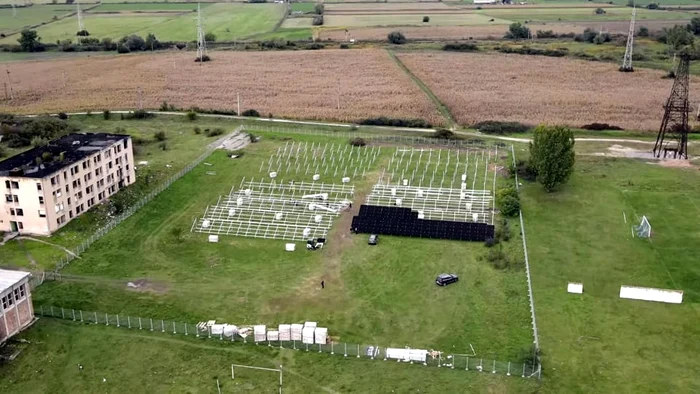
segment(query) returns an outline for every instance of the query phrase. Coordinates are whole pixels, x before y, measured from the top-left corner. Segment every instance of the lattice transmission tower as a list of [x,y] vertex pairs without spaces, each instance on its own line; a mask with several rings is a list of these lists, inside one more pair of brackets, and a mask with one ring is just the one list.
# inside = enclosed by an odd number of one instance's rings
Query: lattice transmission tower
[[76,1],[77,12],[78,24],[79,25],[78,32],[82,32],[86,29],[85,28],[83,20],[83,16],[82,11],[80,7],[80,2],[78,1]]
[[12,16],[15,17],[16,17],[17,12],[16,9],[15,1],[13,0],[12,3]]
[[199,3],[198,4],[197,27],[197,58],[200,64],[205,61],[205,57],[207,56],[205,36],[202,21],[201,11],[201,7]]
[[673,153],[673,158],[687,159],[687,147],[689,127],[688,122],[688,115],[690,110],[689,99],[689,66],[690,58],[688,54],[682,54],[676,71],[676,75],[671,93],[664,107],[665,112],[653,151],[655,157],[660,158],[663,152],[663,158],[666,158],[668,154]]
[[630,25],[627,41],[625,54],[623,60],[622,66],[620,67],[620,71],[625,72],[633,72],[632,60],[633,52],[633,47],[635,28],[636,7],[633,7],[632,15]]

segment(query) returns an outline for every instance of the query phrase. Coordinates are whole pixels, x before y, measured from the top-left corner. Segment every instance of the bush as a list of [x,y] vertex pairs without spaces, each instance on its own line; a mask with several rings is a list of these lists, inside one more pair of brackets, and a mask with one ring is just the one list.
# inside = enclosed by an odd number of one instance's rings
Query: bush
[[117,44],[113,42],[111,38],[103,38],[101,42],[101,47],[102,45],[103,50],[108,51],[117,50]]
[[494,268],[501,270],[509,268],[510,264],[510,260],[503,250],[500,246],[496,248],[491,248],[486,255],[486,260],[491,263]]
[[531,35],[529,28],[518,22],[509,25],[509,30],[504,37],[508,39],[528,39]]
[[312,43],[305,46],[305,49],[310,50],[318,50],[323,49],[326,47],[322,44],[318,43]]
[[468,52],[478,51],[478,46],[474,43],[451,43],[443,45],[443,49],[444,51],[467,52]]
[[349,45],[345,43],[341,43],[339,48],[342,49],[349,49]]
[[33,138],[32,137],[31,143],[32,147],[42,147],[48,145],[48,140],[44,138],[38,136]]
[[546,49],[532,48],[528,46],[519,47],[503,46],[497,47],[495,49],[503,53],[513,53],[527,55],[536,55],[556,57],[561,57],[565,56],[568,52],[568,48],[550,49]]
[[499,189],[496,194],[496,204],[501,213],[505,216],[517,216],[519,212],[520,208],[520,202],[518,193],[515,187],[508,187]]
[[202,55],[200,59],[200,57],[195,58],[195,62],[208,62],[212,59],[207,55]]
[[431,124],[422,119],[408,119],[388,118],[383,116],[381,117],[364,119],[357,122],[358,124],[363,125],[383,126],[400,127],[423,128],[430,128],[433,126]]
[[358,147],[366,146],[366,142],[363,138],[357,137],[355,137],[349,141],[350,145]]
[[105,120],[109,120],[111,116],[111,114],[109,110],[104,110],[103,113],[103,119]]
[[126,46],[122,44],[118,44],[117,47],[117,52],[120,54],[130,53],[131,51]]
[[186,114],[186,116],[187,120],[192,121],[196,121],[198,116],[196,112],[194,111],[188,111]]
[[68,115],[64,112],[59,112],[58,114],[58,118],[62,120],[66,120],[68,119]]
[[204,38],[206,42],[215,42],[217,38],[215,34],[210,32],[205,34]]
[[482,121],[472,126],[472,128],[476,129],[483,133],[488,134],[495,134],[518,133],[523,133],[527,132],[532,129],[532,126],[517,122],[488,121]]
[[246,110],[241,113],[241,116],[250,117],[260,117],[260,115],[258,111],[254,109],[249,109],[247,110]]
[[159,132],[155,132],[154,137],[155,140],[158,141],[164,141],[166,140],[166,136],[164,131],[157,131]]
[[544,30],[546,31],[541,30],[537,30],[536,33],[536,37],[539,39],[553,38],[557,38],[557,34],[556,34],[551,30]]
[[598,8],[595,10],[595,14],[597,15],[601,15],[606,14],[606,11],[602,8]]
[[428,16],[424,16],[422,20],[425,24],[426,23],[430,21],[430,17]]
[[315,14],[321,15],[324,14],[325,8],[324,4],[320,3],[319,3],[315,5],[314,10]]
[[76,33],[76,36],[86,37],[90,35],[90,33],[86,30],[81,30]]
[[125,116],[124,115],[124,119],[130,120],[134,119],[135,120],[149,119],[155,117],[155,115],[144,110],[140,109],[135,111],[131,112]]
[[431,136],[434,138],[440,139],[451,140],[458,139],[458,138],[452,131],[447,129],[442,128],[437,130],[436,130],[434,134]]
[[623,128],[605,123],[590,123],[592,124],[587,124],[582,126],[581,128],[587,130],[593,130],[597,131],[608,130],[623,130]]
[[201,134],[201,130],[200,128],[196,126],[196,127],[193,128],[194,133],[198,135]]
[[642,25],[639,29],[638,34],[639,37],[648,37],[649,35],[649,31],[647,27],[643,26]]
[[137,35],[133,34],[134,35],[124,36],[119,40],[119,44],[129,49],[129,51],[140,51],[145,49],[145,42],[143,38]]
[[500,242],[501,241],[506,242],[510,240],[510,229],[508,220],[505,218],[501,218],[498,223],[496,227],[495,234],[496,241]]
[[390,33],[389,33],[387,37],[389,42],[393,44],[400,45],[406,43],[406,38],[404,34],[398,31],[394,31]]
[[659,8],[659,5],[655,3],[649,3],[646,7],[647,9],[654,10]]
[[487,237],[489,238],[486,238],[484,243],[487,248],[490,248],[497,244],[497,240],[496,239],[492,237]]
[[224,130],[221,128],[213,128],[215,129],[207,130],[206,132],[206,136],[209,137],[217,136],[222,135],[224,134]]
[[522,160],[518,160],[515,166],[510,168],[510,176],[513,177],[517,174],[518,178],[522,180],[532,181],[536,181],[537,174],[536,169],[530,165],[528,161]]
[[166,142],[161,142],[158,146],[161,150],[166,151],[168,148],[168,146]]

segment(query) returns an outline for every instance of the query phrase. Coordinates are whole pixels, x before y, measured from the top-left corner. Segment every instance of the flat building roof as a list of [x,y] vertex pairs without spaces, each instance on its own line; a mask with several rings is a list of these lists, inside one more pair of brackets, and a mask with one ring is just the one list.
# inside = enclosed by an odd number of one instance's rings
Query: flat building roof
[[117,142],[130,138],[130,135],[100,133],[71,133],[48,143],[48,145],[34,148],[16,155],[0,162],[0,176],[32,178],[42,178],[82,160],[98,151]]
[[0,293],[3,293],[14,285],[21,281],[32,274],[29,272],[12,270],[0,269]]

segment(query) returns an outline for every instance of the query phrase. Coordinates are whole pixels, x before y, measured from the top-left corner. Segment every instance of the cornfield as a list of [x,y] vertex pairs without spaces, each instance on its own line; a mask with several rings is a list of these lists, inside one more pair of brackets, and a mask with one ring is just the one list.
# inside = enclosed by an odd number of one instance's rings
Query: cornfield
[[[663,105],[669,94],[673,83],[673,79],[663,79],[664,72],[639,68],[633,73],[620,73],[616,64],[537,56],[494,54],[441,53],[411,53],[399,54],[399,58],[448,106],[453,115],[460,124],[467,125],[486,120],[516,121],[533,124],[543,123],[564,124],[575,127],[595,122],[612,124],[626,129],[645,130],[657,130],[663,115]],[[700,92],[700,80],[691,78],[691,103],[695,106]]]
[[12,63],[7,65],[14,97],[0,95],[0,111],[21,114],[133,108],[157,109],[164,100],[179,108],[197,107],[220,110],[236,110],[238,94],[241,101],[241,110],[256,109],[264,116],[270,114],[281,117],[320,120],[351,121],[369,117],[422,118],[435,125],[442,125],[445,121],[426,96],[390,58],[386,52],[378,50],[325,50],[321,51],[221,52],[211,53],[212,61],[201,65],[194,62],[194,53],[107,56]]

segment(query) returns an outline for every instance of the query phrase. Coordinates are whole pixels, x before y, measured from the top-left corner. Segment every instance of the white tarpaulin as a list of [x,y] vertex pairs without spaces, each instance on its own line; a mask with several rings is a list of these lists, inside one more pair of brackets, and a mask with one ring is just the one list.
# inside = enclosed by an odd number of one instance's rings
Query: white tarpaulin
[[389,359],[393,359],[405,361],[407,362],[412,361],[418,362],[425,363],[427,359],[428,351],[419,349],[391,348],[386,348],[386,357]]
[[292,339],[291,336],[291,325],[287,324],[281,324],[278,326],[279,336],[279,340],[282,341],[289,341]]
[[682,303],[683,295],[683,291],[677,290],[673,290],[641,287],[627,286],[621,286],[620,293],[620,298],[641,300],[661,302],[678,304]]
[[271,330],[267,332],[267,337],[268,341],[278,341],[279,339],[279,331]]
[[302,331],[302,342],[306,344],[314,344],[314,335],[315,327],[304,327]]
[[301,324],[291,324],[291,339],[294,341],[301,341],[302,339],[302,335],[303,325]]
[[327,342],[327,336],[328,328],[318,327],[314,329],[315,343],[318,344],[326,344]]

